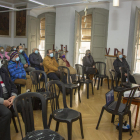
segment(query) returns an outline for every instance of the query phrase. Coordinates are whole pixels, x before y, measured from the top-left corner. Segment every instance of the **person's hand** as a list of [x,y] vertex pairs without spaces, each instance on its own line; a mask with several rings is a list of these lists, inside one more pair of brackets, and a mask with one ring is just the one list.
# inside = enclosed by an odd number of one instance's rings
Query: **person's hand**
[[8,100],[10,103],[9,108],[13,105],[13,101],[15,98],[15,96],[13,96],[8,99]]
[[40,67],[41,66],[44,64],[40,63]]
[[27,68],[28,66],[28,64],[24,64],[24,68]]
[[95,65],[92,67],[95,68]]
[[127,77],[127,73],[123,74]]
[[3,104],[7,107],[9,107],[11,103],[10,101],[6,100],[4,100]]

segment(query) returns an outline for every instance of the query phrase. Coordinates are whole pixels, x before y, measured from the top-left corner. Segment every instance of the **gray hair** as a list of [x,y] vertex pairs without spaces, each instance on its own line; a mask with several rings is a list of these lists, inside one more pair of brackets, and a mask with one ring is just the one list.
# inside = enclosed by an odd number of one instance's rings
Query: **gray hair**
[[66,54],[62,51],[60,51],[59,54],[59,56],[63,56],[61,55]]
[[34,49],[38,49],[37,48],[33,48],[32,51],[33,53]]
[[90,50],[86,50],[86,55],[89,51],[90,53]]

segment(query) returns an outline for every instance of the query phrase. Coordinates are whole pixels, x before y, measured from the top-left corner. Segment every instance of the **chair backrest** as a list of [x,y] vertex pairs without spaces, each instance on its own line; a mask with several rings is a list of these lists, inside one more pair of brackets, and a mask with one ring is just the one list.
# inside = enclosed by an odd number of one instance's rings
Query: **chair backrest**
[[84,74],[84,66],[80,64],[75,64],[75,66],[78,78],[78,80],[79,82],[81,78],[79,77],[82,76],[82,79],[85,79]]
[[66,73],[64,72],[66,69],[67,73],[67,82],[68,84],[72,84],[70,80],[70,71],[67,67],[63,66],[59,66],[58,69],[60,72],[60,77],[62,82],[64,79],[64,75],[66,75]]
[[114,113],[117,113],[119,109],[122,99],[123,93],[126,91],[130,91],[130,96],[129,94],[128,100],[126,104],[126,106],[124,110],[124,112],[127,112],[130,108],[131,103],[137,88],[139,87],[137,86],[134,87],[125,89],[120,92],[117,102],[116,107],[114,111]]
[[47,122],[47,113],[46,102],[44,98],[45,97],[41,95],[42,94],[31,92],[27,92],[29,93],[25,93],[21,94],[15,98],[14,103],[13,101],[13,106],[18,119],[19,124],[21,132],[22,139],[23,139],[23,135],[20,121],[18,112],[20,109],[22,116],[25,126],[25,132],[27,135],[27,133],[35,130],[34,125],[34,123],[33,108],[32,104],[34,97],[37,98],[39,98],[41,100],[42,108],[42,117],[44,129],[48,129]]
[[115,70],[111,69],[109,71],[111,79],[111,89],[114,89],[114,80],[117,88],[118,86],[117,73]]
[[59,90],[57,90],[58,87],[57,86],[58,84],[60,88],[61,86],[63,98],[63,104],[64,108],[69,108],[67,107],[66,98],[66,93],[64,84],[60,81],[56,80],[52,80],[54,81],[49,81],[47,84],[47,89],[50,93],[50,96],[49,94],[51,105],[52,113],[59,108],[59,93],[60,95]]
[[[35,71],[31,71],[30,74],[30,75],[32,82],[33,87],[35,92],[42,92],[47,91],[46,85],[47,81],[47,76],[45,72],[40,70],[33,70]],[[43,78],[40,77],[44,76],[43,77]]]
[[99,61],[95,63],[96,69],[98,70],[98,74],[101,75],[106,75],[106,63],[102,62],[99,62]]

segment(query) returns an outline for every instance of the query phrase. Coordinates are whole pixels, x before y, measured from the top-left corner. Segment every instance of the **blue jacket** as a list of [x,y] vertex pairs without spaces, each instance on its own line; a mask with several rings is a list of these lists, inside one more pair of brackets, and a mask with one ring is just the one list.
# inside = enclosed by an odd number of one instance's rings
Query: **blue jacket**
[[28,57],[25,52],[20,53],[25,57],[26,61],[28,64],[29,66],[30,64],[30,62]]
[[8,64],[8,68],[11,78],[12,81],[15,81],[15,79],[26,79],[26,73],[24,69],[23,64],[21,62],[17,63],[11,60],[10,60]]

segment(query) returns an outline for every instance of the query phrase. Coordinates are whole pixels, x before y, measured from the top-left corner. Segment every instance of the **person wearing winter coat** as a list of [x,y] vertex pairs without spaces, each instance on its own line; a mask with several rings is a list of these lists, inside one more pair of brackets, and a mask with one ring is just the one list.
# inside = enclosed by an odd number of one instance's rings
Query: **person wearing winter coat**
[[30,66],[30,62],[28,57],[24,51],[23,52],[23,47],[21,46],[17,46],[17,51],[19,54],[20,61],[23,65],[26,72],[30,72],[34,70],[36,69]]
[[[117,77],[120,78],[121,78],[121,73],[119,68],[122,67],[124,68],[124,72],[122,76],[124,76],[122,78],[124,83],[125,81],[126,83],[127,74],[127,70],[131,71],[130,70],[130,68],[126,60],[123,56],[121,52],[118,52],[117,57],[113,64],[114,68],[117,73]],[[136,84],[135,78],[130,74],[129,75],[129,79],[131,83],[135,83]]]
[[43,60],[37,48],[35,48],[31,51],[33,51],[32,54],[29,55],[29,59],[31,66],[32,68],[33,66],[36,70],[40,70],[44,71],[43,62]]
[[12,81],[17,84],[21,84],[26,85],[26,88],[27,92],[31,91],[32,83],[31,79],[29,75],[26,75],[26,74],[23,64],[18,60],[20,60],[19,58],[19,54],[15,51],[11,53],[10,57],[10,61],[8,63],[8,68],[11,78]]
[[[68,68],[70,72],[70,75],[73,83],[76,79],[76,71],[70,64],[66,58],[65,54],[63,53],[65,52],[61,52],[59,59],[58,57],[58,62],[59,66],[64,66]],[[67,73],[67,71],[68,70],[64,69],[64,72]]]
[[12,116],[13,108],[13,101],[15,97],[16,97],[18,92],[17,91],[16,87],[10,78],[7,71],[3,66],[2,68],[3,63],[2,65],[2,59],[0,59],[0,140],[11,140],[10,135],[10,124]]

